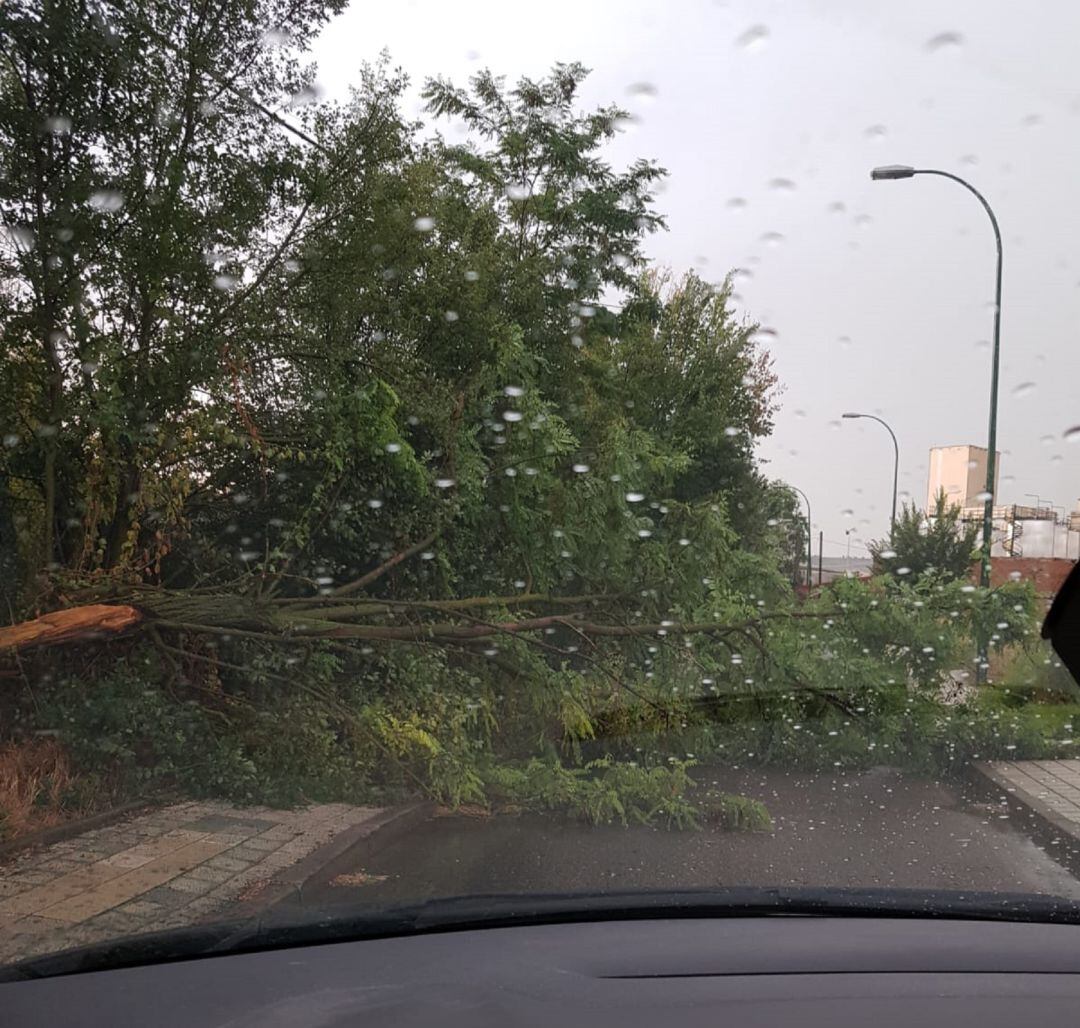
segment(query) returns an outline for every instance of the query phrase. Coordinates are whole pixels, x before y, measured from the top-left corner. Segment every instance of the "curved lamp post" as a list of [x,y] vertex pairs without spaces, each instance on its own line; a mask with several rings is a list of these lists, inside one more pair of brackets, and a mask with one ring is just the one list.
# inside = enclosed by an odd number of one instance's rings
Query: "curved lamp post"
[[810,503],[805,493],[797,487],[789,484],[789,488],[798,493],[805,502],[807,511],[807,585],[809,590],[812,584],[812,532]]
[[885,427],[891,436],[894,448],[894,468],[891,515],[890,527],[891,531],[895,530],[898,478],[898,466],[899,460],[897,439],[891,427],[881,418],[871,414],[849,412],[841,414],[843,419],[855,419],[864,418],[876,421]]
[[[995,214],[985,197],[967,181],[952,173],[934,169],[917,169],[911,166],[889,165],[874,168],[870,173],[874,181],[912,178],[916,175],[931,175],[951,179],[975,196],[989,217],[995,238],[997,259],[996,270],[987,462],[983,523],[983,542],[981,563],[980,586],[988,588],[990,583],[993,504],[995,487],[996,439],[999,370],[1002,263],[1003,256],[1001,234]],[[987,642],[980,638],[976,681],[984,682],[986,678],[987,660]]]

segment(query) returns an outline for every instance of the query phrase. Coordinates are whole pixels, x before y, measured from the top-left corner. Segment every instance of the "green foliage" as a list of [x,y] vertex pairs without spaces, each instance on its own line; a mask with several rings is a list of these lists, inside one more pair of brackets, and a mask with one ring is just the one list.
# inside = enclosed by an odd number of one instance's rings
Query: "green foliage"
[[715,810],[721,824],[734,830],[757,831],[772,831],[773,823],[765,805],[759,801],[747,797],[728,794],[723,794],[717,800]]
[[960,507],[948,504],[942,490],[935,499],[935,508],[932,514],[922,514],[912,505],[904,504],[888,540],[871,543],[869,548],[874,560],[875,571],[896,576],[909,576],[914,581],[927,574],[935,574],[944,580],[969,577],[972,563],[976,558],[976,542],[979,532],[979,526],[960,522]]
[[[697,827],[699,812],[686,795],[691,783],[688,771],[693,762],[672,761],[669,766],[648,768],[604,757],[589,762],[580,767],[568,768],[556,761],[533,758],[520,767],[505,765],[492,767],[489,772],[489,789],[496,799],[534,808],[572,812],[594,823],[658,823],[679,828]],[[743,827],[749,820],[745,817],[729,821],[734,826]]]
[[[86,7],[66,0],[44,10],[14,2],[0,12],[10,58],[0,76],[0,309],[9,357],[0,366],[0,554],[21,588],[2,587],[13,619],[80,602],[129,602],[148,614],[134,639],[31,653],[16,669],[26,688],[3,695],[4,726],[60,732],[82,763],[136,791],[159,786],[272,804],[422,793],[451,804],[510,802],[607,821],[697,824],[691,769],[696,759],[781,760],[847,766],[882,757],[941,766],[1012,737],[996,707],[955,722],[936,696],[949,672],[966,667],[978,632],[1001,650],[1030,640],[1033,597],[1018,586],[984,592],[962,584],[971,547],[941,507],[929,532],[905,509],[882,580],[841,583],[801,603],[789,586],[804,546],[793,492],[763,476],[753,446],[770,432],[779,390],[757,325],[736,315],[731,286],[649,268],[643,245],[663,224],[652,203],[662,169],[647,159],[613,167],[607,147],[626,112],[615,106],[581,109],[584,68],[572,63],[510,86],[485,71],[463,88],[436,78],[423,87],[430,114],[467,130],[460,145],[427,136],[400,112],[407,79],[384,61],[365,70],[347,102],[291,103],[313,79],[303,52],[339,2],[221,4],[197,17],[171,0]],[[761,806],[728,796],[711,812],[734,827],[767,827]],[[289,112],[293,133],[253,105]]]

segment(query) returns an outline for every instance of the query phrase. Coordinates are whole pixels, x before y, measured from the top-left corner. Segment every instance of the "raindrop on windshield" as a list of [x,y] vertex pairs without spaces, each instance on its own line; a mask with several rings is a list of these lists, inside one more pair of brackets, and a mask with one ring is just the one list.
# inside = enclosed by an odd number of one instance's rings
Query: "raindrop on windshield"
[[896,574],[902,576],[907,575],[911,573],[911,567],[903,566],[896,569]]
[[394,442],[390,442],[385,445],[385,451],[388,453],[395,453],[400,452],[401,448],[401,444]]
[[758,52],[767,46],[769,36],[769,31],[767,27],[762,25],[755,25],[743,32],[736,40],[736,45],[747,52]]
[[732,437],[739,435],[740,431],[738,427],[732,426],[727,426],[724,430],[725,436]]
[[521,412],[514,410],[507,410],[502,413],[503,419],[508,422],[518,422],[522,420],[523,416]]
[[287,45],[291,42],[292,37],[289,31],[280,27],[276,27],[267,30],[263,35],[263,40],[268,46],[275,47]]
[[768,185],[771,190],[779,192],[793,192],[796,188],[796,183],[792,180],[787,178],[779,177],[771,180]]
[[116,190],[100,190],[92,193],[89,197],[89,205],[96,210],[103,213],[116,213],[124,207],[125,199],[124,194]]
[[881,140],[886,136],[887,132],[886,127],[880,124],[875,124],[864,130],[864,135],[868,138],[874,140]]
[[730,210],[743,210],[747,205],[747,201],[741,197],[732,197],[726,201],[725,206]]
[[413,223],[414,229],[419,232],[430,232],[434,227],[435,222],[432,217],[422,216],[416,218]]
[[1036,383],[1028,381],[1018,384],[1012,391],[1012,396],[1019,398],[1027,396],[1034,392],[1036,388]]
[[636,503],[644,500],[644,494],[637,492],[626,492],[625,497],[626,501],[630,503]]
[[435,480],[435,486],[440,489],[449,489],[455,485],[455,480],[451,478],[439,478]]
[[656,97],[658,93],[657,87],[653,83],[645,81],[639,81],[629,85],[626,91],[628,95],[641,98],[652,99]]
[[72,123],[70,119],[64,116],[53,116],[45,119],[42,127],[45,132],[52,135],[65,135],[70,133],[72,129]]
[[505,188],[505,194],[509,200],[520,201],[527,199],[531,193],[528,185],[524,183],[510,183]]
[[524,390],[521,386],[509,385],[504,388],[503,393],[508,397],[519,397],[524,394]]
[[925,42],[925,49],[930,53],[935,53],[957,49],[963,45],[963,37],[959,32],[953,31],[947,31],[936,34]]
[[576,463],[571,466],[574,473],[583,474],[589,472],[590,468],[588,464],[582,463]]
[[986,491],[983,491],[976,494],[974,498],[981,503],[984,503],[992,498],[992,494]]
[[1063,438],[1066,442],[1073,443],[1080,443],[1080,425],[1076,425],[1066,430],[1063,434]]
[[768,246],[773,247],[779,246],[784,240],[783,234],[774,231],[770,231],[761,235],[760,240]]
[[290,108],[296,108],[308,105],[316,101],[320,98],[321,92],[320,88],[314,84],[310,84],[303,87],[291,96],[287,106]]
[[214,277],[213,284],[215,288],[224,291],[230,291],[236,287],[238,283],[238,279],[234,276],[226,274],[219,274]]

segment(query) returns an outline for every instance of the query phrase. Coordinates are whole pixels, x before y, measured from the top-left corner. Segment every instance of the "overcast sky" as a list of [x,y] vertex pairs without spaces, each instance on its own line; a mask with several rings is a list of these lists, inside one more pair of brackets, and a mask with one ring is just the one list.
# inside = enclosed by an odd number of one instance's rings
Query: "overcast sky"
[[[580,60],[593,70],[583,99],[590,105],[616,100],[641,118],[609,151],[613,163],[653,156],[671,173],[657,203],[669,226],[646,245],[650,256],[678,270],[693,267],[712,280],[740,267],[740,308],[778,334],[770,345],[785,392],[773,436],[759,450],[768,474],[800,486],[811,498],[815,531],[825,531],[825,555],[844,553],[845,530],[851,529],[853,557],[863,541],[887,533],[893,453],[887,432],[874,422],[839,421],[842,411],[859,410],[885,417],[900,440],[900,489],[924,504],[928,450],[933,445],[986,444],[995,256],[990,224],[976,200],[953,182],[933,178],[871,183],[868,172],[875,164],[898,163],[949,170],[970,179],[991,201],[1001,224],[1005,247],[999,447],[1003,455],[998,503],[1031,502],[1026,492],[1072,510],[1080,497],[1080,446],[1062,438],[1080,419],[1080,5],[1076,0],[936,0],[816,0],[640,3],[557,0],[513,8],[503,2],[412,0],[373,4],[356,0],[315,45],[320,85],[329,96],[342,96],[361,64],[386,48],[418,85],[427,75],[444,74],[461,83],[482,66],[509,77],[540,76],[556,61]],[[654,88],[654,98],[633,87],[643,82]]]

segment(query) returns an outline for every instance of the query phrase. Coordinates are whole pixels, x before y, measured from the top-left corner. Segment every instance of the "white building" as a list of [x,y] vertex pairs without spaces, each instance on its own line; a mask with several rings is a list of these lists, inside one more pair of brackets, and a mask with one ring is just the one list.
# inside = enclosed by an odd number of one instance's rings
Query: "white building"
[[[1007,557],[1080,559],[1080,499],[1069,515],[1050,506],[1000,505],[994,502],[991,556]],[[988,449],[976,446],[961,445],[931,448],[928,466],[927,513],[933,512],[939,492],[944,492],[948,506],[960,506],[963,521],[981,525],[984,517],[987,459]],[[995,502],[1001,471],[1001,456],[998,452],[995,463]]]

